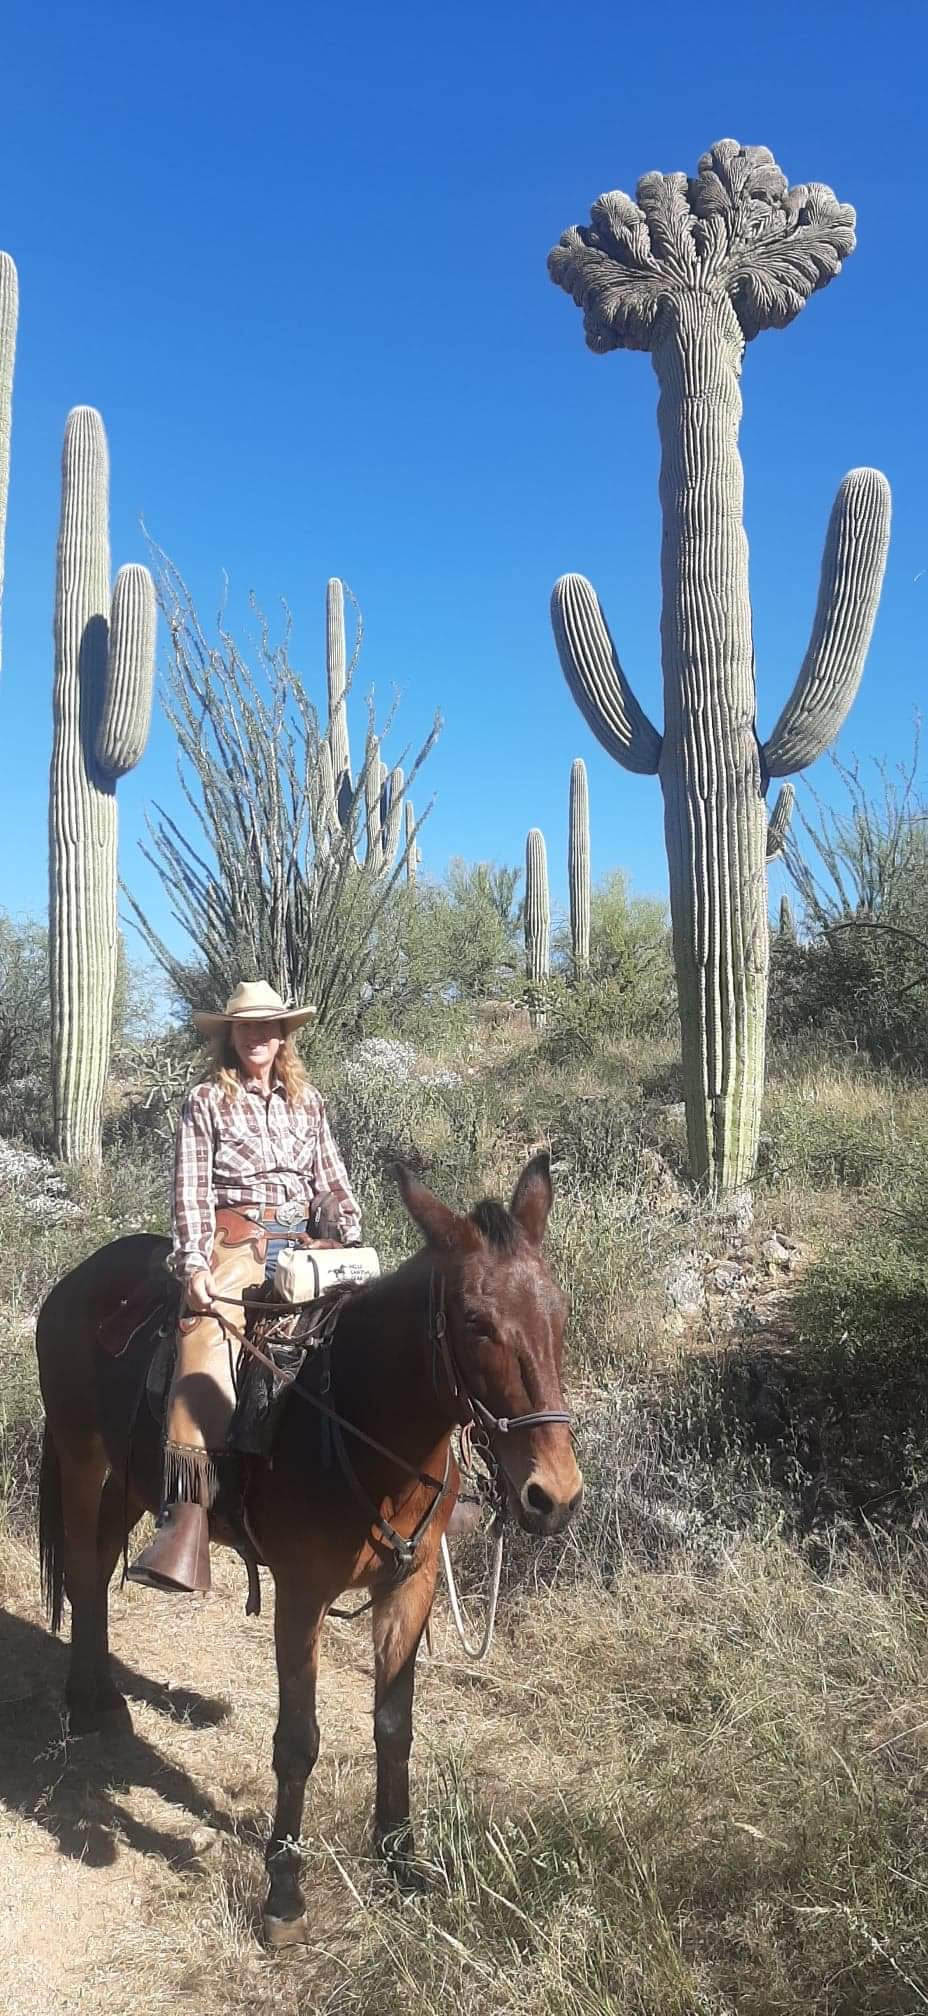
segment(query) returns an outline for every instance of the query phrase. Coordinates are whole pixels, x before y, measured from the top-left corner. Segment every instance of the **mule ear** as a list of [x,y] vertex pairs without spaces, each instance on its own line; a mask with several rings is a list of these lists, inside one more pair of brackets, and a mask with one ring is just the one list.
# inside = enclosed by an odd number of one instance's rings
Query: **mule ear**
[[446,1249],[475,1243],[475,1236],[467,1221],[443,1203],[413,1175],[405,1165],[396,1163],[394,1170],[404,1205],[430,1246]]
[[510,1208],[511,1215],[521,1227],[531,1244],[538,1248],[542,1245],[548,1218],[553,1200],[553,1188],[550,1170],[550,1157],[546,1150],[533,1157],[524,1170],[514,1192]]

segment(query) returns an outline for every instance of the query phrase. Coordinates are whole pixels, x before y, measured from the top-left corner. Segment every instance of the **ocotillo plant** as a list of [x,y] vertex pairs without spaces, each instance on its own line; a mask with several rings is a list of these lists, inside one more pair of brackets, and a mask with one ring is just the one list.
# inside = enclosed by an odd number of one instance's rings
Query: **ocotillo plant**
[[0,663],[2,663],[2,615],[6,518],[9,478],[13,380],[18,312],[18,283],[16,266],[9,254],[0,251]]
[[589,806],[586,766],[581,757],[572,763],[570,778],[568,868],[572,957],[575,977],[583,976],[589,969],[591,884]]
[[549,974],[550,910],[546,848],[543,835],[539,829],[533,828],[528,832],[526,844],[526,881],[524,911],[524,930],[530,1018],[533,1028],[544,1027],[546,1019],[546,985]]
[[835,273],[854,246],[854,212],[821,183],[790,189],[768,150],[725,140],[700,159],[698,176],[648,174],[638,183],[636,202],[619,191],[598,198],[588,226],[568,230],[548,259],[551,275],[583,309],[587,343],[597,353],[623,348],[649,350],[659,383],[658,420],[661,445],[664,731],[661,736],[633,697],[591,584],[579,575],[565,575],[553,592],[553,622],[562,665],[575,699],[604,747],[629,770],[659,774],[663,792],[691,1170],[716,1193],[750,1179],[755,1167],[763,1078],[768,959],[765,796],[770,780],[806,768],[836,735],[858,688],[878,601],[889,534],[889,488],[879,472],[858,468],[844,479],[831,514],[811,641],[793,691],[766,743],[759,742],[738,430],[741,411],[739,380],[745,344],[766,328],[784,326]]
[[[243,653],[225,622],[215,642],[203,628],[189,590],[175,566],[161,552],[156,580],[171,640],[163,690],[164,710],[176,737],[183,790],[199,822],[194,840],[158,805],[143,854],[155,869],[195,957],[166,944],[128,890],[123,893],[146,942],[180,997],[192,1006],[223,1001],[243,972],[263,973],[284,997],[316,1002],[315,1031],[341,1025],[353,1013],[365,985],[371,942],[406,864],[398,845],[406,791],[437,738],[438,720],[405,776],[398,766],[386,772],[370,709],[366,752],[354,767],[349,752],[346,698],[359,644],[346,668],[343,585],[334,579],[326,590],[328,721],[325,725],[306,685],[289,660],[288,639],[275,640],[262,618],[253,651]],[[366,824],[370,861],[358,830]]]
[[65,1161],[94,1160],[100,1155],[102,1102],[110,1049],[117,959],[117,780],[138,762],[147,740],[154,674],[155,594],[149,571],[135,564],[120,569],[110,605],[107,446],[102,419],[94,409],[78,407],[69,416],[64,439],[55,618],[54,734],[50,796],[50,967],[52,1023],[52,1070],[56,1152]]

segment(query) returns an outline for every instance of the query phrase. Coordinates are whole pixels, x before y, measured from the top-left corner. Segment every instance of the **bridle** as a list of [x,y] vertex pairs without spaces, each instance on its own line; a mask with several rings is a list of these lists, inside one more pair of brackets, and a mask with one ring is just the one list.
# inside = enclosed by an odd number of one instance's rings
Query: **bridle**
[[[313,1326],[312,1340],[316,1343],[323,1366],[318,1396],[299,1383],[299,1375],[280,1368],[264,1351],[217,1312],[218,1321],[229,1343],[233,1338],[247,1353],[321,1416],[346,1483],[369,1516],[381,1540],[394,1556],[394,1578],[400,1582],[412,1571],[419,1546],[448,1493],[451,1463],[450,1443],[441,1480],[421,1471],[341,1415],[328,1399],[332,1383],[332,1341],[342,1307],[351,1294],[350,1289],[334,1296],[321,1321]],[[568,1410],[537,1410],[513,1417],[497,1416],[469,1388],[458,1363],[447,1326],[444,1274],[433,1267],[430,1275],[427,1317],[433,1384],[440,1398],[439,1374],[443,1375],[464,1438],[478,1447],[491,1472],[496,1466],[515,1495],[519,1495],[490,1437],[548,1425],[572,1426],[573,1416]],[[388,1521],[358,1478],[345,1445],[346,1434],[374,1450],[436,1495],[410,1536],[404,1536]],[[306,1312],[307,1304],[218,1296],[213,1301],[280,1316]],[[369,1603],[347,1613],[332,1611],[331,1615],[359,1616]]]
[[560,1425],[572,1428],[573,1416],[568,1410],[536,1410],[512,1417],[495,1415],[468,1386],[456,1356],[449,1333],[445,1305],[445,1278],[433,1268],[430,1278],[428,1326],[432,1344],[432,1376],[435,1389],[439,1392],[439,1367],[455,1407],[459,1407],[458,1420],[466,1455],[476,1446],[488,1469],[499,1516],[505,1512],[505,1497],[499,1486],[500,1475],[515,1498],[519,1495],[498,1448],[493,1445],[493,1435],[502,1437],[539,1426]]
[[463,1407],[465,1411],[459,1416],[459,1425],[463,1428],[478,1424],[491,1433],[507,1435],[519,1430],[546,1425],[572,1425],[573,1417],[568,1410],[537,1410],[513,1417],[497,1416],[468,1388],[455,1355],[448,1331],[445,1303],[445,1279],[433,1269],[430,1279],[429,1298],[429,1330],[433,1345],[432,1362],[433,1382],[438,1392],[437,1367],[440,1363],[453,1403]]

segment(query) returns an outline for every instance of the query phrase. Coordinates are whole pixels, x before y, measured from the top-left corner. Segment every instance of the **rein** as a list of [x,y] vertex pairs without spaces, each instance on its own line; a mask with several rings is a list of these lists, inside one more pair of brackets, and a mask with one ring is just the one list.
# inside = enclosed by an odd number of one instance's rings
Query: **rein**
[[[451,1459],[450,1439],[442,1481],[410,1464],[297,1382],[300,1375],[281,1370],[265,1352],[217,1311],[217,1319],[228,1343],[232,1340],[329,1423],[340,1468],[347,1484],[394,1556],[396,1578],[402,1580],[412,1569],[417,1549],[448,1493]],[[573,1416],[565,1409],[542,1409],[511,1417],[497,1415],[469,1389],[455,1355],[448,1330],[444,1276],[433,1268],[429,1277],[428,1336],[432,1345],[432,1379],[438,1392],[438,1366],[442,1371],[454,1405],[460,1409],[458,1423],[468,1440],[477,1441],[485,1457],[500,1470],[511,1490],[516,1491],[498,1452],[491,1445],[491,1435],[505,1436],[538,1426],[561,1425],[572,1427]],[[382,1513],[357,1476],[345,1446],[345,1434],[366,1445],[436,1495],[409,1537],[401,1535]],[[211,1302],[280,1316],[304,1312],[306,1304],[215,1295]],[[312,1333],[312,1340],[328,1357],[342,1304],[353,1291],[350,1287],[335,1295]],[[327,1394],[331,1383],[331,1365],[325,1362],[322,1389]],[[331,1612],[335,1615],[358,1616],[371,1605],[365,1604],[352,1612]]]

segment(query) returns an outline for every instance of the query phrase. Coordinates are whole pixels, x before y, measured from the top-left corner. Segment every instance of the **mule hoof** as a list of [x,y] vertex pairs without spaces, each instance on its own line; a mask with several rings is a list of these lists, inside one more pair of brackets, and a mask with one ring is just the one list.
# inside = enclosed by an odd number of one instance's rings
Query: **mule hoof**
[[421,1864],[413,1860],[387,1857],[385,1861],[386,1869],[400,1893],[408,1896],[427,1895],[434,1887],[434,1880]]
[[98,1693],[97,1704],[100,1728],[108,1733],[131,1733],[133,1726],[131,1713],[126,1699],[115,1687]]
[[67,1726],[68,1736],[74,1738],[96,1735],[114,1738],[133,1733],[131,1715],[125,1698],[114,1689],[111,1693],[80,1698],[66,1704]]
[[279,1950],[308,1943],[309,1932],[306,1913],[294,1919],[283,1919],[264,1912],[263,1919],[264,1944],[271,1950]]

